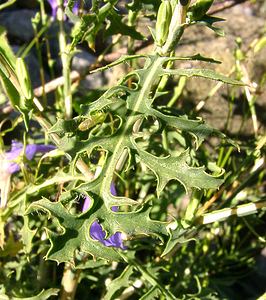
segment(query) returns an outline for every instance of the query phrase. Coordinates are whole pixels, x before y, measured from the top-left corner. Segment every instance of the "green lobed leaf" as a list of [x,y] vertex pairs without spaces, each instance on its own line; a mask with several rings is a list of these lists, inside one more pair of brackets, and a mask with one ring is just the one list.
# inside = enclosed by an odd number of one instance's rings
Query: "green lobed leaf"
[[[108,234],[107,237],[116,232],[122,232],[129,238],[136,235],[144,235],[148,236],[152,235],[161,239],[163,239],[166,233],[166,223],[151,220],[149,216],[151,208],[147,205],[141,210],[129,213],[115,213],[106,208],[105,206],[99,203],[93,203],[92,207],[87,212],[74,215],[70,214],[67,209],[63,206],[61,202],[52,202],[47,199],[42,199],[31,204],[28,209],[27,213],[37,210],[43,210],[48,213],[49,217],[55,217],[58,221],[61,229],[59,234],[48,230],[47,231],[51,246],[45,258],[57,261],[58,263],[65,262],[70,262],[74,264],[75,253],[77,250],[91,255],[95,258],[100,258],[113,261],[119,261],[122,259],[118,252],[121,251],[115,248],[104,246],[98,241],[91,238],[89,232],[91,224],[95,221],[98,220],[103,228]],[[78,190],[83,192],[84,186]]]
[[53,260],[59,263],[64,262],[70,262],[74,264],[75,251],[79,250],[84,253],[90,254],[94,257],[103,258],[107,260],[117,261],[121,258],[113,248],[104,246],[99,242],[92,239],[89,234],[89,228],[93,221],[95,221],[94,216],[89,217],[87,213],[75,216],[70,214],[64,206],[59,202],[55,203],[51,202],[47,199],[43,199],[35,202],[29,207],[28,212],[35,210],[43,210],[49,213],[47,215],[57,218],[62,232],[61,234],[53,232],[47,229],[48,237],[51,243],[51,246],[46,256],[46,258]]
[[[84,139],[84,133],[78,130],[79,122],[78,118],[71,120],[59,120],[49,132],[58,133],[61,137],[58,147],[72,158],[70,169],[74,171],[77,159],[85,153],[92,153],[92,149],[101,149],[105,154],[105,160],[100,175],[91,182],[86,181],[78,186],[78,180],[72,187],[76,192],[88,194],[93,201],[92,207],[85,214],[70,215],[61,202],[53,203],[46,199],[33,203],[30,207],[30,211],[34,210],[43,209],[58,219],[61,229],[61,233],[48,233],[52,245],[46,257],[61,262],[74,261],[74,254],[77,249],[94,257],[119,261],[121,257],[117,250],[104,246],[97,241],[92,240],[89,235],[89,227],[95,220],[99,220],[100,224],[109,236],[115,232],[121,232],[130,238],[141,236],[153,236],[163,241],[167,235],[166,224],[149,218],[151,206],[134,200],[125,196],[115,196],[111,194],[110,189],[115,177],[118,163],[125,152],[130,153],[134,161],[138,159],[145,164],[154,172],[157,178],[157,191],[158,197],[169,181],[173,179],[179,181],[186,190],[193,188],[202,189],[216,189],[222,184],[223,180],[206,173],[204,167],[195,167],[187,149],[178,156],[157,157],[149,153],[136,142],[139,127],[145,117],[151,116],[159,121],[166,131],[168,127],[175,128],[179,131],[185,131],[193,135],[198,143],[211,134],[217,134],[223,137],[218,131],[205,124],[200,119],[190,120],[185,116],[174,115],[172,110],[166,111],[161,108],[153,108],[154,96],[152,92],[155,84],[163,75],[196,76],[231,84],[243,85],[243,83],[220,74],[212,70],[200,69],[164,69],[165,64],[170,58],[155,55],[146,57],[144,67],[134,71],[124,77],[117,86],[110,89],[88,107],[82,120],[86,117],[101,111],[119,116],[120,124],[116,130],[107,136],[103,134],[101,126],[89,129],[89,134]],[[115,213],[111,211],[111,206],[132,206],[132,211]],[[211,59],[197,55],[190,57],[179,58],[217,62]],[[111,66],[136,58],[126,56],[113,63]],[[134,89],[127,88],[127,80],[134,76]],[[182,230],[181,226],[177,231]]]
[[37,230],[38,229],[31,229],[29,225],[29,217],[28,215],[24,215],[23,217],[24,223],[21,231],[21,235],[23,243],[23,249],[26,254],[30,254],[32,250],[33,246],[33,238],[35,237]]
[[120,34],[127,36],[129,36],[134,39],[137,40],[143,40],[144,38],[141,33],[138,32],[133,26],[129,26],[125,24],[125,22],[122,17],[116,13],[114,9],[111,9],[111,11],[108,16],[109,21],[110,19],[110,23],[107,27],[105,33],[105,35],[109,35]]
[[105,300],[109,300],[113,299],[113,295],[122,288],[127,287],[130,285],[129,277],[133,274],[134,268],[133,266],[129,265],[123,270],[123,271],[120,276],[114,279],[107,287],[107,292],[104,297],[103,299]]
[[157,194],[159,198],[160,194],[170,180],[177,180],[184,186],[185,190],[192,187],[200,189],[217,189],[223,182],[223,180],[212,176],[208,174],[204,171],[204,167],[190,167],[187,163],[190,157],[189,150],[187,150],[176,157],[169,156],[167,157],[157,157],[147,152],[142,150],[135,144],[138,149],[139,156],[140,160],[144,163],[153,171],[157,178]]

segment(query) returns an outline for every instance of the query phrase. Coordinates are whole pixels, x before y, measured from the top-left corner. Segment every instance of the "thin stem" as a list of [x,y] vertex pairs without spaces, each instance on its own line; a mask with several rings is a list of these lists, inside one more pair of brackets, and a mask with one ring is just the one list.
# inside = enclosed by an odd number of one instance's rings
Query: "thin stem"
[[218,200],[224,192],[226,188],[224,185],[220,190],[216,193],[206,202],[204,204],[197,212],[197,215],[200,216],[210,207],[212,206],[212,204]]
[[[139,12],[137,11],[129,10],[128,15],[128,26],[134,26]],[[131,54],[133,49],[134,43],[134,39],[130,37],[128,37],[128,53]]]
[[0,5],[0,11],[14,4],[17,0],[11,0],[7,1],[7,2]]
[[39,38],[43,35],[49,26],[50,23],[49,22],[45,25],[47,26],[42,27],[40,30],[31,41],[28,45],[23,51],[20,56],[20,57],[25,58],[26,56]]
[[[51,54],[50,46],[48,38],[46,33],[44,38],[46,47],[47,57],[47,61],[50,72],[51,78],[54,78],[54,73],[53,66],[55,61],[52,59]],[[48,20],[47,14],[46,14],[43,0],[39,0],[40,2],[41,20],[42,26],[48,26],[46,25],[49,21]]]
[[69,49],[67,46],[66,35],[64,29],[64,21],[63,4],[63,0],[57,0],[58,2],[57,18],[59,23],[59,45],[60,49],[64,80],[63,95],[64,99],[65,115],[66,119],[71,119],[72,117],[72,98],[71,87],[70,66],[70,56]]
[[184,218],[185,222],[191,222],[195,217],[195,213],[197,210],[200,203],[201,197],[202,199],[203,192],[195,189],[192,194],[192,196],[186,210]]
[[259,235],[249,223],[246,218],[243,218],[243,220],[245,224],[251,232],[252,233],[258,238],[261,242],[266,243],[266,241],[263,237]]
[[258,132],[258,122],[255,107],[254,103],[255,105],[256,96],[253,94],[252,93],[251,88],[252,84],[249,78],[248,72],[244,64],[240,63],[240,67],[243,75],[241,79],[249,85],[244,87],[244,90],[251,114],[255,136],[257,136]]
[[36,26],[33,26],[34,30],[34,32],[36,39],[36,44],[37,56],[40,67],[39,70],[41,83],[42,89],[43,90],[42,97],[44,105],[45,106],[46,106],[47,100],[46,94],[44,93],[45,79],[43,63],[43,61],[40,46],[39,39],[37,35],[38,35]]
[[[167,74],[165,75],[163,75],[162,78],[161,78],[157,88],[156,92],[162,92],[165,88],[167,83],[170,76]],[[166,68],[169,69],[173,66],[174,63],[175,62],[170,60],[170,61],[167,62]],[[172,52],[170,56],[173,56],[174,54],[174,52]]]
[[170,100],[167,105],[169,107],[173,107],[176,102],[180,97],[181,96],[186,84],[187,80],[185,76],[180,76],[180,78],[178,84],[174,89],[174,94],[172,98]]
[[251,172],[247,178],[236,188],[231,192],[229,197],[224,201],[223,205],[224,205],[229,202],[233,200],[239,192],[240,192],[256,177],[264,170],[264,166],[262,164],[262,166],[258,168],[252,172],[251,170]]
[[[234,149],[234,147],[229,147],[229,148],[226,153],[224,157],[219,165],[219,167],[223,168],[227,162],[230,157],[230,156]],[[223,148],[224,150],[224,147]]]

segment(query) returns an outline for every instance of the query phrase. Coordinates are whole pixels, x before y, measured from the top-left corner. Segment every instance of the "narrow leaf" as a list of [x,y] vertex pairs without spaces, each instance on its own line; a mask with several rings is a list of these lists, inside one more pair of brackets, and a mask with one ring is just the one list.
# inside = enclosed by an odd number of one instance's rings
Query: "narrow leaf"
[[194,77],[200,77],[209,79],[223,82],[224,83],[235,85],[239,85],[242,86],[246,84],[242,82],[234,79],[233,79],[209,69],[178,69],[174,70],[168,69],[164,69],[165,73],[170,75],[174,75],[190,77],[196,76]]

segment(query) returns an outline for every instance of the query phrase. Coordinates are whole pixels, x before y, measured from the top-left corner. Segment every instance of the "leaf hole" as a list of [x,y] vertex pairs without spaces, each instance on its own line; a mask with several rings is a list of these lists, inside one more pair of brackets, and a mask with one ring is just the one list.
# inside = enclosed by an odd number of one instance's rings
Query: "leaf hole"
[[122,83],[128,87],[129,89],[134,90],[138,90],[139,86],[140,79],[138,75],[135,73],[130,73],[126,75],[123,80]]
[[82,160],[82,164],[81,168],[85,169],[91,173],[91,179],[93,180],[99,176],[101,172],[102,167],[106,158],[106,151],[103,149],[99,147],[94,147],[94,148],[90,150],[86,150],[79,154],[77,156],[75,160],[75,172],[78,174],[82,174],[81,170],[77,168],[77,164]]

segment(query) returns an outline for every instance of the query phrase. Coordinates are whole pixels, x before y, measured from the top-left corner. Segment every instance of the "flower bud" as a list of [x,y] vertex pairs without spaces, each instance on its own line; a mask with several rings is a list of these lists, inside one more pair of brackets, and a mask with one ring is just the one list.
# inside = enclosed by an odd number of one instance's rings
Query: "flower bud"
[[168,35],[170,22],[171,22],[172,14],[172,8],[171,4],[169,0],[163,0],[159,8],[157,16],[156,29],[156,42],[158,46],[163,46],[166,41]]

